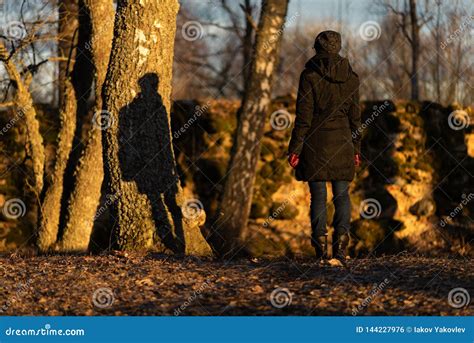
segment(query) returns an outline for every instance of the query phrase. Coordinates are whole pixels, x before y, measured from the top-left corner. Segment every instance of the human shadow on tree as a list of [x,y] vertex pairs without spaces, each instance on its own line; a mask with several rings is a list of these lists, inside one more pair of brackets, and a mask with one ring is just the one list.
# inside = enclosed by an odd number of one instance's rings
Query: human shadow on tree
[[170,125],[166,109],[163,103],[162,98],[158,92],[159,76],[154,73],[147,73],[138,82],[141,92],[135,96],[132,102],[120,110],[118,119],[119,137],[119,162],[124,181],[135,182],[140,193],[145,194],[151,204],[152,212],[156,233],[167,248],[176,253],[184,253],[184,246],[183,221],[181,210],[176,201],[176,197],[178,193],[178,177],[174,162],[170,133]]

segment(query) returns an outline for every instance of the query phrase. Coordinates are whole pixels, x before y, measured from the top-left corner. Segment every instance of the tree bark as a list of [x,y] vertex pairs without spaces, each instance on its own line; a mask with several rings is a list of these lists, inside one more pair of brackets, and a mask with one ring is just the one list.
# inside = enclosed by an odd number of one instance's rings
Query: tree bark
[[[85,0],[68,0],[62,5],[71,9],[70,17],[71,25],[78,23],[75,29],[74,40],[74,44],[71,48],[74,59],[69,66],[69,71],[70,79],[75,91],[77,105],[76,106],[76,129],[74,134],[73,149],[70,154],[64,180],[63,208],[67,208],[67,200],[70,199],[75,181],[74,174],[84,149],[84,142],[88,136],[84,134],[84,129],[89,127],[86,121],[90,109],[89,100],[91,94],[94,75],[94,67],[91,52],[88,48],[92,38],[91,31],[91,21],[89,9],[85,4]],[[65,210],[61,215],[60,224],[64,228],[66,220],[65,215]]]
[[78,0],[60,0],[58,3],[58,15],[59,19],[58,24],[58,55],[61,59],[58,65],[58,71],[59,107],[62,107],[61,101],[65,98],[65,83],[73,67],[76,56],[76,50],[74,47],[77,43],[77,31],[79,26],[78,13]]
[[416,0],[410,0],[410,9],[411,31],[411,41],[412,53],[411,57],[412,61],[411,72],[410,79],[411,77],[411,96],[412,100],[416,101],[420,100],[419,99],[418,62],[420,53],[420,38],[419,34],[420,28],[418,21],[417,11]]
[[239,252],[242,245],[242,235],[247,225],[251,204],[257,164],[260,153],[260,143],[263,133],[271,98],[273,75],[277,62],[281,40],[283,26],[287,11],[288,1],[284,0],[268,0],[263,1],[248,84],[239,113],[239,121],[236,131],[219,210],[217,212],[217,217],[212,225],[212,242],[216,251],[227,257],[231,257]]
[[250,75],[250,70],[252,58],[253,38],[254,30],[252,19],[252,10],[253,8],[250,0],[245,0],[243,7],[244,12],[246,17],[245,26],[245,33],[243,39],[243,45],[242,49],[243,59],[243,86],[244,92],[248,87],[248,82]]
[[441,56],[442,52],[441,47],[441,7],[442,3],[441,0],[436,0],[437,12],[436,19],[435,34],[435,38],[436,50],[437,54],[436,56],[435,75],[436,99],[437,103],[441,103]]
[[44,167],[45,161],[45,155],[43,143],[43,139],[40,132],[40,126],[36,114],[31,95],[28,89],[29,84],[31,81],[31,75],[27,74],[24,82],[11,58],[9,58],[5,46],[0,41],[0,58],[4,63],[4,65],[10,79],[15,84],[16,90],[15,104],[18,110],[18,114],[24,117],[27,130],[27,140],[26,147],[27,153],[31,159],[34,180],[32,187],[35,192],[37,197],[39,197],[43,188]]
[[[74,188],[68,203],[66,223],[60,244],[60,249],[66,251],[86,251],[88,247],[95,216],[100,199],[103,176],[102,141],[102,130],[94,123],[90,130],[87,142],[75,172]],[[114,9],[112,0],[87,0],[83,2],[89,15],[92,26],[92,40],[86,48],[92,49],[92,57],[95,68],[95,98],[94,113],[98,113],[102,108],[102,102],[101,91],[107,70],[107,65],[109,60],[113,34]]]
[[183,195],[177,173],[171,141],[170,120],[169,121],[173,53],[176,24],[176,16],[179,6],[177,0],[122,0],[118,2],[114,31],[114,38],[109,65],[103,91],[104,115],[110,124],[103,137],[105,182],[108,195],[118,195],[118,199],[109,208],[113,219],[114,246],[119,249],[134,249],[149,248],[155,243],[159,245],[163,244],[174,252],[193,254],[210,254],[210,249],[202,236],[195,216],[185,217],[181,209],[187,202]]
[[40,214],[37,242],[38,248],[42,251],[46,251],[50,249],[57,239],[61,209],[61,202],[64,186],[63,188],[64,175],[70,152],[71,152],[76,124],[76,101],[73,87],[70,81],[65,80],[65,88],[64,99],[61,101],[62,107],[60,111],[60,130],[58,136],[55,164],[54,170],[50,181],[45,188],[44,197],[41,201]]

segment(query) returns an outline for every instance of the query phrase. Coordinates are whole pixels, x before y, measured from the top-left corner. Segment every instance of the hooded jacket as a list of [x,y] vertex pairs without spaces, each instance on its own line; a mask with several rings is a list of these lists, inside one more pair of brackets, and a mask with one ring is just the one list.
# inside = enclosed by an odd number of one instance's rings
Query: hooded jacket
[[296,176],[298,180],[307,181],[317,181],[352,180],[355,172],[354,155],[360,152],[360,128],[359,87],[358,76],[352,69],[348,60],[340,56],[341,40],[339,33],[332,31],[323,31],[316,39],[315,43],[316,55],[307,62],[300,78],[296,108],[296,119],[289,146],[288,152],[299,155],[300,161],[296,169]]

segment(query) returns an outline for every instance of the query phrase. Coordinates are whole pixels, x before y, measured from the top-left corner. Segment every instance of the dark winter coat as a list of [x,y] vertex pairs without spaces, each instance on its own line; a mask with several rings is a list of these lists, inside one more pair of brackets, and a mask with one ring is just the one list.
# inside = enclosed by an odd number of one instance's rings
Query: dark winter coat
[[[360,152],[360,131],[359,82],[357,74],[353,72],[348,60],[337,54],[340,48],[340,35],[332,31],[326,31],[317,36],[315,47],[317,52],[315,56],[308,61],[300,78],[297,100],[295,124],[289,146],[288,153],[294,153],[299,155],[300,160],[296,170],[296,179],[304,181],[345,180],[349,181],[353,179],[355,170],[354,161],[354,155]],[[329,45],[319,37],[328,32],[339,36],[339,42]]]

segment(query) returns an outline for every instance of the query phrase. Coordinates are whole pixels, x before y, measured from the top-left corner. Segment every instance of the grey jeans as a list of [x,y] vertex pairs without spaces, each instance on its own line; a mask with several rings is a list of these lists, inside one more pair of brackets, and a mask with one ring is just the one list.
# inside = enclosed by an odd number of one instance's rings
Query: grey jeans
[[[327,196],[326,181],[308,181],[311,195],[310,213],[312,232],[312,241],[314,242],[317,237],[325,235],[327,232],[326,222],[327,224],[327,210],[326,206]],[[348,191],[349,187],[349,181],[331,181],[333,194],[333,201],[335,208],[333,224],[337,236],[349,233],[351,216],[351,203]]]

